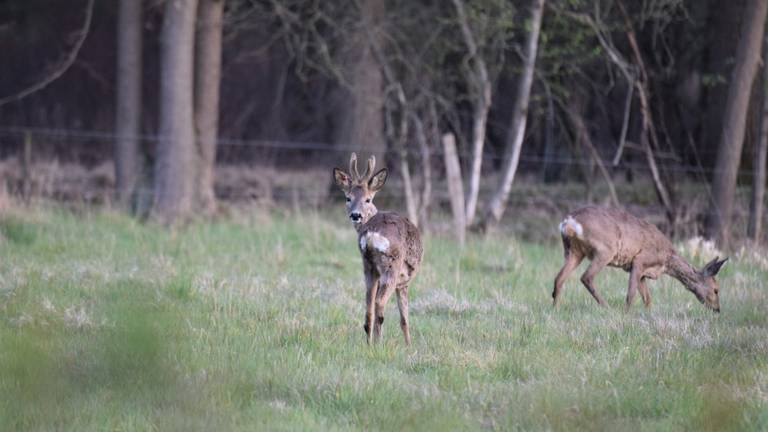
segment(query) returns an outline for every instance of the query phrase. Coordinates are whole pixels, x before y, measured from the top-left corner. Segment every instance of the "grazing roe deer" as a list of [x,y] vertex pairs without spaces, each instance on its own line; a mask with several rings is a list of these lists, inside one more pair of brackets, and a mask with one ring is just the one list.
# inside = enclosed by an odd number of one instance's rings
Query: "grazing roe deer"
[[715,278],[726,259],[715,258],[698,271],[675,251],[670,240],[653,225],[637,218],[623,210],[591,206],[587,206],[570,213],[559,226],[565,254],[565,262],[554,281],[553,306],[557,305],[564,281],[586,256],[592,261],[580,279],[589,292],[600,305],[606,304],[593,285],[594,276],[606,266],[619,267],[630,273],[626,304],[628,310],[638,290],[647,308],[651,306],[651,296],[644,279],[655,279],[663,272],[679,280],[702,303],[716,312],[720,312],[719,295],[719,286]]
[[372,201],[375,195],[384,185],[388,172],[385,167],[374,174],[375,157],[369,158],[367,169],[362,176],[358,173],[356,154],[351,154],[349,174],[336,167],[333,171],[335,182],[345,192],[347,213],[358,233],[358,243],[363,262],[366,287],[366,309],[364,327],[368,343],[379,339],[384,318],[384,308],[390,296],[396,292],[400,316],[400,323],[406,344],[410,344],[408,299],[407,298],[408,285],[418,268],[422,258],[423,250],[419,231],[408,219],[393,212],[378,212]]

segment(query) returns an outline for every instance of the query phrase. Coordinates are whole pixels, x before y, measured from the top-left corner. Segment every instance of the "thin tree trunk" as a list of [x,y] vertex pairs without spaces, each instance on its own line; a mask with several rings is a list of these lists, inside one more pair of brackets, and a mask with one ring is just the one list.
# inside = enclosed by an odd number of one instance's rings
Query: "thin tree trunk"
[[498,223],[503,215],[518,165],[526,128],[527,114],[531,89],[533,81],[538,45],[545,0],[532,0],[530,28],[527,38],[526,48],[522,74],[520,78],[516,102],[512,116],[511,125],[506,141],[506,150],[502,180],[497,190],[489,203],[487,214],[481,224],[481,228],[486,228],[490,225]]
[[473,116],[473,136],[471,170],[469,174],[469,188],[467,192],[467,196],[466,221],[468,225],[472,224],[475,218],[479,193],[482,165],[482,158],[486,132],[488,115],[491,104],[491,88],[490,81],[486,81],[483,85],[483,96],[477,97],[481,100],[476,101],[476,105]]
[[651,173],[655,191],[660,202],[663,206],[670,226],[673,230],[676,222],[676,213],[674,209],[674,205],[668,188],[662,178],[660,171],[656,162],[651,141],[651,137],[655,137],[648,97],[648,93],[642,80],[638,80],[636,84],[640,100],[642,118],[641,135],[640,133],[641,146],[644,152]]
[[465,242],[466,225],[465,216],[465,207],[463,189],[463,183],[458,156],[456,148],[455,137],[450,133],[443,135],[443,147],[450,202],[454,219],[454,230],[456,238],[460,245],[463,246]]
[[422,188],[420,202],[418,208],[418,213],[419,225],[423,233],[428,227],[428,217],[429,207],[431,200],[432,187],[431,160],[430,150],[423,123],[417,114],[412,113],[411,115],[415,128],[416,139],[419,145],[422,168],[421,170],[422,180]]
[[626,142],[626,138],[629,126],[629,121],[631,112],[633,95],[635,86],[632,81],[628,81],[627,92],[625,103],[624,112],[618,147],[612,163],[614,167],[618,165],[621,159]]
[[472,142],[472,157],[466,203],[466,225],[471,225],[475,218],[480,185],[483,149],[485,140],[488,116],[491,104],[492,92],[491,83],[484,59],[480,54],[463,5],[462,0],[452,0],[457,11],[459,25],[473,65],[468,81],[474,89],[474,103]]
[[766,161],[768,157],[768,65],[764,63],[768,56],[768,38],[764,38],[764,44],[763,51],[764,55],[762,91],[763,98],[762,103],[762,114],[760,122],[760,131],[758,143],[755,147],[754,172],[748,231],[748,235],[750,239],[757,243],[761,240],[762,230],[763,212],[766,178]]
[[116,134],[114,161],[115,165],[116,199],[120,206],[127,208],[137,183],[140,170],[140,136],[142,57],[142,2],[135,0],[120,0],[118,16],[117,67],[116,87],[117,87],[115,120]]
[[193,121],[193,80],[195,21],[197,9],[197,0],[166,0],[161,38],[160,135],[155,166],[155,195],[152,213],[152,218],[161,223],[172,224],[190,213],[192,207],[195,145]]
[[413,223],[418,226],[419,222],[416,199],[416,195],[414,194],[410,171],[407,160],[407,153],[403,147],[401,147],[400,154],[400,160],[404,191],[406,200],[406,208],[409,220]]
[[730,240],[730,224],[738,171],[743,145],[748,107],[752,86],[757,70],[760,57],[762,39],[766,15],[768,8],[768,0],[750,0],[745,10],[736,59],[729,86],[724,125],[718,150],[713,182],[713,195],[707,229],[707,235],[717,240],[721,248],[728,248]]
[[[633,80],[638,93],[642,118],[640,139],[652,177],[655,191],[660,202],[664,206],[670,229],[670,234],[674,232],[677,222],[676,212],[670,188],[662,176],[655,159],[653,148],[658,148],[659,144],[650,106],[650,93],[648,87],[649,79],[645,65],[631,20],[621,1],[617,3],[625,21],[626,33],[636,65],[639,69],[639,78]],[[630,77],[627,71],[624,76]]]
[[573,92],[567,112],[568,117],[574,129],[576,142],[584,146],[594,161],[607,184],[609,191],[611,201],[614,206],[620,205],[610,173],[607,170],[604,163],[592,141],[584,121],[582,113],[584,108],[583,101],[580,97],[577,92]]
[[551,90],[549,86],[545,84],[544,87],[547,99],[545,120],[542,125],[544,129],[544,150],[543,161],[541,171],[541,181],[548,183],[552,182],[556,177],[551,174],[553,172],[559,172],[559,167],[553,170],[552,168],[556,163],[554,160],[556,143],[554,139],[555,125],[555,117],[554,102]]
[[390,109],[389,104],[385,104],[385,109],[387,121],[387,134],[390,138],[399,154],[400,158],[400,169],[403,181],[403,186],[406,204],[406,208],[409,220],[418,226],[418,218],[416,198],[413,188],[408,160],[408,155],[405,146],[409,131],[408,107],[404,92],[401,86],[397,82],[396,86],[397,100],[400,107],[401,113],[397,126],[395,126],[392,113],[394,110]]
[[205,214],[213,214],[216,210],[216,201],[214,189],[216,153],[216,148],[218,133],[218,126],[222,52],[222,37],[224,0],[199,0],[197,40],[195,95],[195,116],[197,133],[198,167],[199,171],[196,176],[198,198],[201,209]]

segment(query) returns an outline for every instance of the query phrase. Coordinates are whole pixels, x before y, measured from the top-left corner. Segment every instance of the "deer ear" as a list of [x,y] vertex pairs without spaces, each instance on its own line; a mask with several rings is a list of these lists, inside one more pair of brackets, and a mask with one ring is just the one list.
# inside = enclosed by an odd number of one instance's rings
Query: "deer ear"
[[385,167],[373,175],[369,181],[368,184],[369,191],[376,192],[380,190],[384,185],[386,181],[388,175],[388,171]]
[[348,191],[351,185],[351,176],[338,168],[334,168],[333,173],[335,183],[343,190]]
[[717,257],[711,261],[704,266],[701,273],[705,276],[709,277],[713,277],[718,274],[722,266],[728,259],[727,256],[724,260],[719,260],[719,257]]

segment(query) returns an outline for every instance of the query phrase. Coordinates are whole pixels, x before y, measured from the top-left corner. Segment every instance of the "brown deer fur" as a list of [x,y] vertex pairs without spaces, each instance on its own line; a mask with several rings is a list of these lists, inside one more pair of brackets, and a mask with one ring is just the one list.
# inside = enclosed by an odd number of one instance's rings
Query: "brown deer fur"
[[715,259],[704,266],[701,270],[697,270],[675,251],[670,240],[653,225],[637,218],[623,210],[591,206],[587,206],[570,213],[559,226],[565,253],[565,263],[554,281],[553,304],[557,305],[564,281],[586,256],[592,261],[580,279],[599,305],[606,305],[592,283],[595,275],[607,266],[619,267],[630,273],[626,304],[628,310],[638,290],[646,306],[650,308],[651,296],[644,280],[657,278],[660,274],[665,273],[677,279],[703,303],[716,312],[720,312],[719,297],[719,286],[715,278],[725,260]]
[[372,340],[378,341],[384,319],[384,308],[390,296],[395,292],[400,313],[400,322],[406,344],[410,344],[408,301],[407,297],[408,285],[418,268],[422,258],[423,250],[419,231],[408,219],[393,212],[378,212],[372,201],[375,195],[384,185],[387,175],[386,168],[374,173],[375,157],[368,159],[368,166],[362,177],[357,171],[357,160],[354,152],[351,157],[349,174],[337,168],[333,169],[336,184],[345,192],[347,202],[346,207],[348,215],[358,233],[358,246],[362,257],[366,286],[366,309],[364,327],[369,344]]

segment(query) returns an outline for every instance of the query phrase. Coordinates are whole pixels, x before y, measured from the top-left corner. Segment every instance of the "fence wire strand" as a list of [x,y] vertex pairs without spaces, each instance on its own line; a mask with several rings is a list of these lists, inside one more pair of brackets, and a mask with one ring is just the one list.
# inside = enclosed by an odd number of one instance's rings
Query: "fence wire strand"
[[[297,141],[262,139],[241,139],[221,137],[217,141],[218,148],[251,148],[286,151],[305,151],[323,153],[348,153],[354,151],[360,151],[360,147],[350,144],[333,144],[325,142],[311,141]],[[36,137],[77,141],[90,141],[94,140],[112,142],[116,140],[116,134],[110,131],[99,131],[79,129],[48,128],[34,127],[10,127],[0,127],[0,137],[22,137],[28,133]],[[588,158],[565,156],[546,157],[528,154],[523,154],[520,159],[521,163],[532,165],[579,166],[592,166],[594,162]],[[695,174],[712,175],[715,169],[703,167],[699,164],[695,165],[689,165],[678,163],[664,163],[665,171],[688,175]],[[643,172],[649,169],[645,163],[625,160],[618,166],[618,170],[629,169]],[[162,136],[154,134],[142,134],[134,137],[141,141],[157,143],[166,140]],[[504,157],[501,152],[495,153],[486,152],[483,156],[483,160],[493,162],[501,162]],[[443,157],[442,149],[438,147],[431,150],[432,157]],[[755,172],[751,169],[741,169],[739,174],[752,177]],[[471,156],[470,151],[465,149],[459,152],[459,156],[465,160]],[[396,157],[400,156],[399,152],[387,149],[386,154]],[[417,152],[412,152],[415,158]]]

